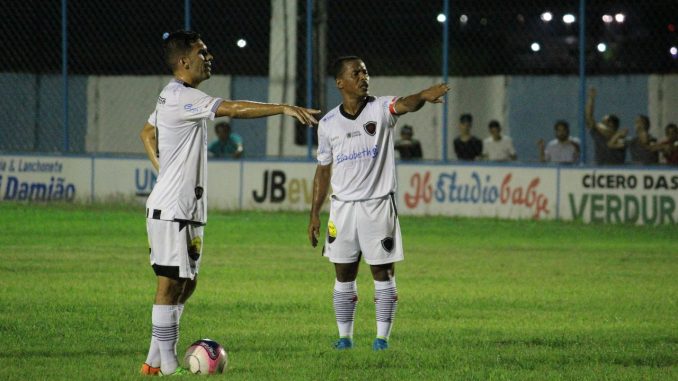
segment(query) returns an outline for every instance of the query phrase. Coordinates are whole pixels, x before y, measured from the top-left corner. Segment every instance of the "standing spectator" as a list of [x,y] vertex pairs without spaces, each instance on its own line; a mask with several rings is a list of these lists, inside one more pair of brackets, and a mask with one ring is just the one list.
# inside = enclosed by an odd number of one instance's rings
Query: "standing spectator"
[[594,142],[594,148],[595,164],[600,165],[619,165],[624,164],[626,147],[625,145],[619,146],[617,139],[625,137],[626,133],[623,131],[617,136],[614,141],[610,141],[619,129],[619,118],[613,114],[605,115],[600,123],[596,123],[594,117],[594,112],[595,98],[597,93],[595,88],[591,87],[589,90],[585,113],[586,121],[586,126]]
[[668,165],[678,165],[678,126],[673,123],[669,123],[665,128],[665,138],[660,141],[658,145]]
[[231,126],[226,122],[222,122],[215,125],[215,132],[218,138],[219,139],[211,143],[208,149],[213,157],[222,158],[229,157],[236,158],[240,158],[244,152],[242,138],[237,134],[231,132]]
[[488,160],[493,161],[514,161],[518,159],[511,138],[502,134],[501,133],[501,127],[498,121],[493,120],[488,124],[490,136],[483,141],[483,157]]
[[656,146],[657,139],[649,134],[650,124],[649,117],[640,114],[635,121],[635,128],[636,136],[629,140],[624,138],[629,131],[626,129],[618,130],[612,137],[607,145],[614,149],[622,149],[626,146],[629,150],[632,163],[637,164],[648,165],[659,164],[659,158],[658,149]]
[[569,124],[563,120],[558,120],[554,126],[555,134],[556,138],[552,140],[545,146],[543,138],[539,140],[538,143],[540,158],[540,162],[562,163],[566,163],[570,164],[574,163],[578,160],[580,151],[580,143],[578,139],[570,136]]
[[483,142],[478,138],[472,135],[470,131],[472,127],[473,118],[471,114],[466,113],[461,115],[460,120],[459,131],[460,133],[458,137],[454,139],[454,150],[458,160],[471,161],[475,160],[481,156],[483,151]]
[[404,125],[401,129],[401,139],[395,141],[395,148],[399,153],[401,160],[405,160],[422,159],[422,150],[421,145],[419,141],[413,138],[413,130],[412,126],[408,125]]

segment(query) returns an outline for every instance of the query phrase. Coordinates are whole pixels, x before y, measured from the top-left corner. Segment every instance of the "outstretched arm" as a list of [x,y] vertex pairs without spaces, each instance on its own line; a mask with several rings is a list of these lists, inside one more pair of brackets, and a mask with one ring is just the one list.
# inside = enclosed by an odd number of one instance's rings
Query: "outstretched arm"
[[146,123],[143,128],[140,134],[141,139],[148,157],[156,171],[159,171],[159,163],[158,158],[156,134],[155,127],[148,123]]
[[319,123],[313,116],[320,113],[320,110],[310,109],[300,107],[281,104],[264,103],[248,101],[231,101],[223,100],[219,106],[215,114],[218,117],[228,116],[228,117],[245,119],[265,117],[282,114],[296,118],[300,122],[305,125],[311,125]]
[[401,98],[399,98],[394,107],[397,114],[401,115],[410,112],[418,111],[426,102],[435,103],[442,103],[443,101],[442,97],[450,90],[447,84],[441,83],[443,84],[438,84],[414,94]]
[[308,235],[310,243],[313,247],[317,247],[320,224],[319,214],[323,203],[327,196],[330,181],[331,171],[331,164],[327,165],[318,165],[315,173],[313,185],[313,191],[312,206],[310,216],[310,220],[308,228]]

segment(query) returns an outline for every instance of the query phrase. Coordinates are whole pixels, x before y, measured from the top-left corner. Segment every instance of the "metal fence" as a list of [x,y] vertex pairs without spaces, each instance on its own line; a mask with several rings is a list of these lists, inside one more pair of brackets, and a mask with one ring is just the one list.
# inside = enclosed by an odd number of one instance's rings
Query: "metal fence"
[[[677,93],[667,89],[678,73],[678,2],[657,0],[652,2],[589,0],[565,3],[553,0],[377,0],[369,2],[357,0],[182,0],[97,2],[82,0],[41,1],[26,0],[3,5],[0,44],[7,57],[0,62],[0,110],[4,116],[0,126],[0,151],[11,152],[101,153],[138,154],[142,150],[137,134],[154,105],[155,95],[170,76],[162,61],[161,37],[164,32],[184,28],[199,31],[215,57],[213,72],[219,77],[204,89],[216,96],[263,101],[283,101],[329,110],[341,102],[326,69],[334,58],[347,54],[358,55],[366,62],[376,91],[398,91],[400,96],[441,80],[454,84],[447,107],[423,109],[424,116],[403,117],[403,123],[415,124],[416,135],[423,139],[427,160],[455,160],[451,145],[461,113],[474,113],[476,134],[486,137],[485,125],[492,119],[499,120],[513,137],[520,161],[535,161],[537,137],[551,138],[554,120],[568,119],[573,134],[579,135],[590,162],[590,148],[584,129],[584,106],[587,83],[599,87],[600,113],[618,109],[626,126],[632,125],[635,114],[650,114],[656,136],[662,134],[664,124],[678,121],[669,105],[678,103]],[[247,157],[313,157],[315,130],[291,125],[283,117],[266,120],[231,121],[234,131],[243,137]]]

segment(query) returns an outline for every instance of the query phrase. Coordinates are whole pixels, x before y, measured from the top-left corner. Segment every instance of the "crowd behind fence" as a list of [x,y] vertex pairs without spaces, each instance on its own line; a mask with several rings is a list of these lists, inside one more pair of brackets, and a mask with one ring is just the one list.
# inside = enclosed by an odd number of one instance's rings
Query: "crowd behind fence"
[[[360,55],[371,73],[371,92],[378,95],[405,95],[444,80],[453,87],[444,107],[432,106],[401,119],[396,136],[407,146],[408,136],[419,141],[421,155],[411,156],[410,146],[399,150],[401,156],[440,161],[461,160],[454,141],[465,127],[461,116],[473,115],[471,134],[493,147],[490,124],[500,126],[501,133],[512,138],[517,159],[524,162],[548,160],[552,155],[549,143],[566,122],[576,151],[573,161],[600,165],[599,149],[625,149],[625,162],[636,162],[637,149],[647,149],[646,158],[675,164],[678,135],[671,126],[678,122],[678,2],[658,0],[653,2],[588,0],[567,3],[545,0],[338,1],[312,0],[164,0],[160,2],[121,1],[104,3],[83,0],[13,2],[1,9],[3,38],[0,43],[8,57],[0,63],[0,109],[4,116],[0,126],[0,152],[136,154],[143,152],[137,136],[169,74],[162,61],[161,36],[165,32],[183,28],[199,31],[214,56],[213,77],[202,90],[224,98],[293,103],[329,111],[341,102],[327,69],[334,58],[345,55]],[[317,132],[279,117],[266,120],[230,120],[231,133],[239,136],[243,148],[239,157],[255,158],[299,157],[313,159]],[[594,125],[587,120],[586,106],[591,87],[596,88]],[[479,158],[494,158],[492,151],[480,152]],[[603,115],[616,114],[617,126]],[[218,138],[210,125],[210,140]]]

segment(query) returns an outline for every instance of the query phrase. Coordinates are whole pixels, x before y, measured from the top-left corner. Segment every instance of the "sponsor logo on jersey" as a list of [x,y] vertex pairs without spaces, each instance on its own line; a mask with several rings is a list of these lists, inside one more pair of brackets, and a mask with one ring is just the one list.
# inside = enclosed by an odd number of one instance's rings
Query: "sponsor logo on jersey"
[[159,95],[157,103],[160,104],[164,105],[166,102],[166,98],[164,98],[160,96]]
[[379,149],[376,145],[371,148],[366,148],[361,151],[353,152],[349,154],[345,154],[341,153],[337,155],[336,160],[337,165],[345,161],[357,160],[365,158],[375,158],[379,154]]
[[377,128],[377,123],[373,121],[370,121],[363,125],[364,129],[368,135],[373,136],[375,135]]
[[200,200],[202,198],[204,191],[204,189],[202,187],[198,186],[195,189],[195,194],[197,199]]
[[184,105],[184,109],[189,112],[193,113],[197,113],[199,112],[199,108],[192,107],[195,105],[189,103],[189,104]]
[[356,137],[361,135],[361,132],[359,131],[355,131],[347,133],[346,137],[349,138]]
[[337,236],[337,232],[335,224],[330,220],[328,223],[328,239],[329,243],[330,243],[334,242]]

